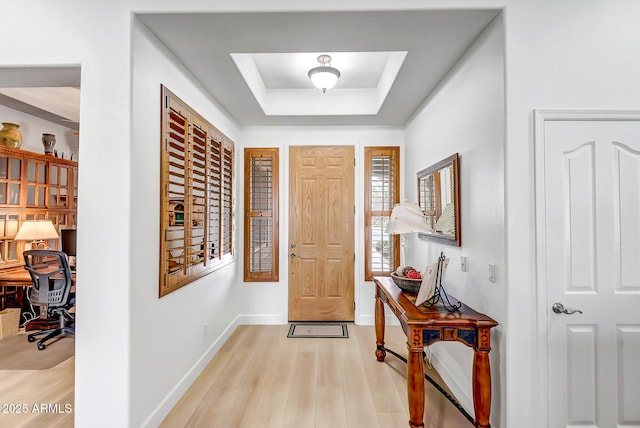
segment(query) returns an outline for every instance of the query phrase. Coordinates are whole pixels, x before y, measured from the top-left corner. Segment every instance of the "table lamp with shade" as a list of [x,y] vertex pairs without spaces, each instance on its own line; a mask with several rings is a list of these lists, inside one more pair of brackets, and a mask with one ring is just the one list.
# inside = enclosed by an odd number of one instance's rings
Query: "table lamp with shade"
[[[422,232],[430,232],[432,231],[427,224],[426,218],[417,203],[400,203],[395,205],[390,216],[385,232],[392,235]],[[400,255],[401,263],[404,267],[405,260],[404,253],[404,237],[401,236]]]
[[[415,203],[403,203],[394,205],[387,227],[386,233],[393,234],[403,234],[419,232],[432,232],[420,207]],[[432,294],[423,304],[428,307],[435,305],[440,300],[448,311],[453,312],[457,310],[461,307],[460,303],[451,303],[446,293],[442,284],[442,276],[447,262],[442,251],[437,263],[435,281],[435,288]],[[404,244],[402,241],[401,246],[401,264],[404,265]]]
[[23,221],[17,233],[14,238],[14,240],[18,240],[31,241],[31,249],[49,249],[46,241],[53,239],[58,239],[59,236],[53,223],[49,220],[28,220]]

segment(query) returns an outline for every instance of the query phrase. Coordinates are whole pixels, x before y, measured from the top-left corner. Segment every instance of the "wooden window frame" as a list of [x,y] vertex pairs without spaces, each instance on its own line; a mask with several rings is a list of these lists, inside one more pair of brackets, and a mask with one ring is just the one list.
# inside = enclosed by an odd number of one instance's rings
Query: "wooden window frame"
[[[400,264],[400,243],[399,236],[395,235],[391,237],[393,261],[390,271],[382,270],[374,270],[372,267],[373,256],[372,251],[372,238],[371,240],[373,217],[390,217],[394,204],[399,203],[400,195],[400,148],[397,146],[385,146],[383,147],[365,147],[364,188],[365,247],[365,280],[372,281],[374,276],[389,276],[394,268]],[[372,190],[371,181],[373,172],[372,169],[372,164],[374,157],[387,157],[391,159],[391,166],[394,177],[392,185],[392,197],[393,203],[389,205],[389,210],[381,211],[373,211],[372,206]]]
[[[279,280],[279,148],[245,148],[244,173],[244,209],[245,213],[244,228],[244,282],[275,282]],[[271,251],[265,255],[271,258],[271,269],[267,271],[253,271],[252,254],[261,253],[262,251],[254,249],[252,243],[253,232],[251,228],[252,218],[269,218],[271,222],[271,239],[269,243]],[[255,179],[252,166],[257,158],[266,158],[271,159],[271,176],[269,196],[271,210],[254,210],[251,202],[254,198],[252,182]]]
[[161,86],[161,166],[159,296],[164,296],[218,269],[234,260],[234,188],[233,181],[235,170],[234,143],[163,85]]

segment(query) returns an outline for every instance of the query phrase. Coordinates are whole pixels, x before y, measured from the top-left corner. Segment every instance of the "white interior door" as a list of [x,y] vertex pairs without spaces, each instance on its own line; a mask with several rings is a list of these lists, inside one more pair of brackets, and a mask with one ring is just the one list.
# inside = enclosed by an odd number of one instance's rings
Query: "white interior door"
[[[538,112],[536,116],[536,167],[539,285],[539,312],[541,331],[547,337],[541,343],[541,366],[547,375],[542,388],[543,416],[546,409],[548,427],[640,427],[640,114],[623,113],[617,114]],[[554,304],[562,304],[566,311],[552,309]],[[571,309],[582,311],[571,314]]]

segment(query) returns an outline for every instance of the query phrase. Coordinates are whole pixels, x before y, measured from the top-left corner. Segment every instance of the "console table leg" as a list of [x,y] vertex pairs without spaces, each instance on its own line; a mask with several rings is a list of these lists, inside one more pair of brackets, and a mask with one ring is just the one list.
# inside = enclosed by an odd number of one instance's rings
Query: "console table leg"
[[410,418],[409,425],[412,428],[420,428],[424,427],[424,413],[425,393],[424,382],[423,349],[413,349],[409,348],[408,364],[407,385]]
[[473,373],[472,383],[473,385],[473,397],[476,425],[478,428],[490,428],[490,423],[489,419],[491,404],[491,379],[489,359],[489,351],[477,350],[474,352]]
[[384,313],[384,304],[382,300],[379,296],[376,296],[375,305],[375,321],[376,343],[376,349],[375,353],[377,360],[381,362],[385,360],[386,353],[384,349],[385,318]]

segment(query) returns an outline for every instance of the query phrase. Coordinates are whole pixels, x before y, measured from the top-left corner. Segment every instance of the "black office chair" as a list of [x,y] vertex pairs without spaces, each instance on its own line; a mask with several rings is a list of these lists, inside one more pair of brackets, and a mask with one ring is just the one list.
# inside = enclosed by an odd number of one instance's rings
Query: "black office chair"
[[46,348],[45,342],[55,337],[65,334],[75,334],[75,328],[66,324],[74,321],[74,315],[69,312],[70,308],[74,306],[75,296],[71,291],[73,284],[72,275],[67,256],[64,252],[49,250],[30,250],[24,252],[25,267],[29,272],[33,282],[33,286],[30,291],[30,300],[32,304],[40,305],[41,311],[41,317],[52,317],[57,316],[59,320],[59,327],[55,329],[36,332],[28,335],[28,342],[34,342],[39,335],[46,334],[37,344],[39,351]]

